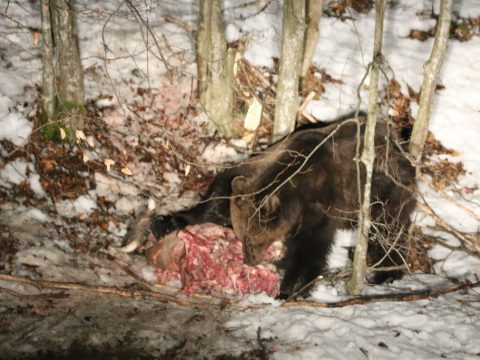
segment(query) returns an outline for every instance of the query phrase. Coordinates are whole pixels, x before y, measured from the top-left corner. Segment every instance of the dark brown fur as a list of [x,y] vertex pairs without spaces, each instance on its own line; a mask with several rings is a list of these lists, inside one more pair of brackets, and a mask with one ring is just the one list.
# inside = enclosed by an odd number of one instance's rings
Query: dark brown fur
[[[236,234],[244,243],[246,263],[256,264],[262,261],[265,249],[274,241],[282,240],[287,248],[281,265],[286,272],[281,285],[282,296],[291,296],[324,271],[336,231],[342,228],[352,228],[356,224],[358,205],[357,169],[354,159],[356,155],[357,123],[351,119],[325,127],[300,130],[270,148],[264,153],[219,174],[206,196],[212,200],[168,217],[157,218],[152,224],[152,230],[157,236],[174,229],[190,224],[210,221],[223,225],[232,226]],[[374,224],[371,235],[370,255],[374,263],[383,258],[387,250],[379,240],[399,236],[401,244],[410,222],[409,218],[414,206],[414,169],[398,150],[390,135],[388,125],[379,122],[377,128],[375,153],[376,157],[372,182],[372,217]],[[391,251],[382,262],[381,266],[400,265],[402,260],[401,252]],[[401,277],[399,270],[375,274],[374,282],[381,282],[389,278]],[[359,125],[360,138],[363,139],[364,125]],[[231,199],[214,199],[219,196]]]

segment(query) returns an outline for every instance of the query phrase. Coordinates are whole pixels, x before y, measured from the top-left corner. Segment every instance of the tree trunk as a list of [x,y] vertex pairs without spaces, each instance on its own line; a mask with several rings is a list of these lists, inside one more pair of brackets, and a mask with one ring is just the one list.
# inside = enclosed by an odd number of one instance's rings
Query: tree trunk
[[41,106],[40,113],[43,119],[43,123],[54,117],[55,107],[55,81],[53,61],[53,44],[51,24],[49,0],[41,0],[41,24],[42,46],[42,66],[43,70],[42,79],[42,85]]
[[[386,0],[376,0],[375,4],[376,12],[373,58],[370,75],[368,110],[368,117],[364,137],[362,154],[360,160],[365,169],[365,182],[363,192],[363,201],[359,187],[359,194],[360,206],[358,226],[357,244],[355,249],[353,269],[352,275],[346,286],[348,294],[358,295],[362,291],[367,270],[367,260],[368,241],[371,224],[371,215],[370,211],[371,203],[371,183],[375,156],[374,147],[375,129],[377,121],[377,117],[378,79],[380,67],[383,59],[382,50],[383,31],[384,13]],[[357,176],[361,177],[361,171],[359,171]]]
[[319,24],[323,9],[323,0],[307,0],[307,28],[305,34],[305,44],[303,61],[301,77],[305,77],[312,62],[313,55],[319,36]]
[[276,98],[275,117],[273,133],[273,141],[276,141],[291,133],[295,127],[296,116],[299,104],[299,97],[298,93],[299,81],[302,65],[305,31],[305,20],[306,0],[285,0],[283,12],[282,46],[280,58],[280,64]]
[[227,44],[225,38],[222,22],[222,14],[219,0],[200,0],[200,16],[197,41],[197,49],[198,91],[200,102],[209,118],[211,127],[220,131],[222,135],[228,138],[236,136],[233,126],[233,120],[231,112],[233,100],[233,67],[234,55],[233,50],[227,50]]
[[448,44],[450,29],[452,10],[452,0],[441,0],[440,12],[437,25],[434,43],[431,55],[424,67],[424,76],[422,86],[418,114],[412,132],[409,148],[410,153],[418,165],[420,163],[424,146],[428,131],[428,127],[431,116],[432,103],[437,81],[445,56]]
[[85,111],[84,104],[83,75],[83,70],[81,64],[74,15],[74,0],[55,0],[55,12],[56,18],[54,32],[53,30],[58,66],[58,75],[60,82],[58,91],[59,103],[58,101],[59,110],[62,114],[62,118],[71,134],[75,134],[75,130],[83,128]]
[[196,45],[197,78],[197,94],[202,107],[205,102],[207,76],[208,52],[208,40],[211,26],[211,22],[209,19],[209,15],[211,12],[211,1],[207,0],[200,0],[199,9],[199,18]]
[[52,140],[60,140],[60,132],[62,128],[69,141],[75,140],[75,131],[84,127],[85,107],[84,103],[83,72],[80,59],[74,14],[74,0],[41,0],[42,28],[42,39],[43,81],[41,119],[44,124],[43,134],[46,138]]

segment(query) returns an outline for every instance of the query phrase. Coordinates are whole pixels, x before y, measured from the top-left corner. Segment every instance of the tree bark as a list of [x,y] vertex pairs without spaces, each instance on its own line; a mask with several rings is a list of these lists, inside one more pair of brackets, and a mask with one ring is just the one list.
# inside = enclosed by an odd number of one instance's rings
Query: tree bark
[[54,116],[55,106],[55,82],[53,60],[53,44],[51,24],[50,9],[49,0],[41,0],[41,24],[42,46],[42,66],[43,70],[42,77],[42,84],[41,107],[40,111],[41,115],[46,120]]
[[425,64],[423,81],[421,89],[421,93],[418,114],[412,132],[409,148],[410,153],[418,165],[420,163],[426,138],[428,131],[428,127],[431,116],[432,103],[437,81],[447,50],[450,30],[452,10],[452,0],[441,0],[440,12],[437,25],[434,43],[431,55],[429,59]]
[[197,48],[198,90],[200,102],[209,118],[211,127],[220,131],[222,135],[228,138],[236,136],[233,126],[233,118],[231,113],[233,100],[233,63],[234,55],[233,50],[228,50],[223,28],[221,7],[219,0],[200,0],[200,18],[198,35],[197,40]]
[[275,117],[273,133],[273,141],[276,141],[291,133],[295,129],[296,116],[299,104],[299,97],[298,93],[299,79],[302,67],[302,62],[304,45],[305,29],[306,0],[285,0],[283,12],[282,46],[280,58],[280,64],[276,98]]
[[314,51],[319,37],[319,24],[323,9],[323,0],[307,0],[307,28],[305,34],[305,41],[303,61],[301,77],[305,77],[311,65]]
[[[376,12],[373,59],[370,75],[368,111],[368,117],[364,137],[362,154],[360,160],[365,169],[365,182],[363,192],[363,199],[359,188],[360,209],[359,214],[357,244],[355,249],[353,269],[352,275],[346,286],[347,292],[353,295],[358,295],[362,291],[367,270],[367,260],[368,241],[371,224],[371,215],[370,211],[371,203],[371,187],[373,168],[375,158],[374,145],[375,132],[378,108],[377,104],[378,92],[378,79],[380,67],[383,59],[382,50],[384,16],[386,0],[376,0],[375,4]],[[361,176],[360,170],[357,176]]]
[[42,93],[41,118],[44,125],[43,135],[50,140],[60,140],[60,130],[63,129],[65,134],[71,142],[75,139],[74,135],[76,130],[84,127],[85,108],[84,103],[83,70],[80,59],[74,13],[74,0],[41,0],[42,37],[43,85]]
[[199,5],[199,19],[196,43],[197,80],[197,93],[199,98],[200,104],[204,105],[205,100],[207,76],[208,44],[208,35],[210,32],[211,22],[209,21],[209,17],[211,5],[211,1],[205,0],[200,0]]
[[84,125],[84,101],[83,78],[83,70],[81,64],[74,15],[74,0],[55,0],[55,12],[56,18],[54,32],[54,38],[58,63],[58,76],[60,79],[60,87],[58,90],[59,104],[59,110],[65,112],[63,117],[72,134],[74,134],[76,129],[81,129]]

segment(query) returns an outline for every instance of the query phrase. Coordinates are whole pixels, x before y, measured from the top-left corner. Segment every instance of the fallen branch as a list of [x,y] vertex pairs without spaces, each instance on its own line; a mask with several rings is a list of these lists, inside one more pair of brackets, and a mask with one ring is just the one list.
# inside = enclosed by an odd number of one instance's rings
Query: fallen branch
[[404,301],[417,301],[431,298],[435,298],[442,295],[476,287],[480,285],[480,280],[472,283],[467,281],[460,285],[452,288],[446,288],[438,290],[429,289],[421,290],[417,290],[409,292],[396,293],[373,295],[359,296],[336,302],[327,303],[305,300],[289,301],[282,304],[281,306],[287,308],[301,306],[309,306],[319,308],[336,308],[354,305],[379,302]]
[[143,289],[141,290],[127,290],[112,286],[94,285],[82,284],[70,282],[60,282],[40,280],[34,280],[28,277],[19,276],[4,274],[0,274],[0,280],[10,282],[25,284],[32,286],[38,289],[58,289],[72,291],[81,291],[115,295],[117,296],[134,298],[135,297],[142,297],[153,298],[162,302],[174,303],[178,305],[208,308],[228,305],[229,302],[226,298],[223,303],[203,302],[180,299],[175,296]]
[[26,299],[24,298],[37,300],[42,299],[61,299],[69,297],[69,295],[63,292],[56,293],[42,294],[26,294],[10,289],[2,287],[0,287],[0,291],[4,292],[16,297],[24,299]]

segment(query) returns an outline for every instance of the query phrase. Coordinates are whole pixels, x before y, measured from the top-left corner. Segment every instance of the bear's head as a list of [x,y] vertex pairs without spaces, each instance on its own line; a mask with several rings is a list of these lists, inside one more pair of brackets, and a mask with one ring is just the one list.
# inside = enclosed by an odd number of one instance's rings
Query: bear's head
[[255,265],[261,263],[265,258],[267,254],[267,250],[274,242],[279,241],[283,242],[294,226],[294,221],[288,221],[283,214],[280,196],[274,190],[269,192],[264,189],[258,189],[254,182],[248,179],[244,176],[238,176],[233,179],[231,184],[232,190],[232,197],[230,201],[230,205],[231,217],[233,229],[236,235],[243,243],[245,262],[250,265]]

